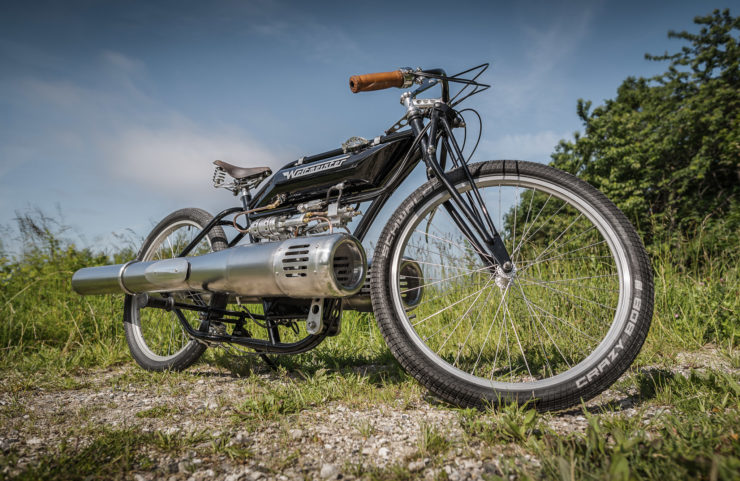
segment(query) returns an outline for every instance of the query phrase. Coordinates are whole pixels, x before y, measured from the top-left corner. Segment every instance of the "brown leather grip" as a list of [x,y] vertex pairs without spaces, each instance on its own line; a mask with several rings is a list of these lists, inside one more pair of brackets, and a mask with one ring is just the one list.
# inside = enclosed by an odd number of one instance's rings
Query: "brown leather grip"
[[349,80],[349,85],[352,92],[357,93],[363,91],[368,91],[384,89],[392,87],[401,87],[405,81],[402,73],[399,69],[395,71],[351,76]]

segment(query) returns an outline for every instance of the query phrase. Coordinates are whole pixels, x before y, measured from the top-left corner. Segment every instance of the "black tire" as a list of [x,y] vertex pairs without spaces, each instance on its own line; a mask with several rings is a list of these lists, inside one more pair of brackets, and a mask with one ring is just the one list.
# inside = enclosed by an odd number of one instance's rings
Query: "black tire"
[[[124,304],[124,331],[131,354],[137,363],[146,370],[156,371],[171,370],[177,371],[186,369],[198,359],[207,347],[203,344],[187,337],[177,317],[182,315],[196,330],[200,323],[196,312],[175,310],[169,312],[161,309],[151,308],[139,309],[133,301],[133,296],[127,295]],[[208,212],[195,208],[186,208],[174,212],[163,219],[146,238],[137,256],[137,260],[143,261],[175,257],[213,218]],[[227,241],[223,229],[216,225],[189,255],[200,255],[213,251],[221,250],[227,247]],[[186,299],[190,302],[204,302],[203,298],[194,293],[176,293],[177,299]]]
[[[402,203],[384,228],[375,250],[371,280],[372,305],[381,331],[393,355],[410,374],[437,396],[457,406],[484,407],[508,402],[531,403],[541,410],[563,409],[596,396],[619,378],[637,356],[649,329],[653,310],[653,277],[649,259],[634,228],[619,209],[600,192],[574,176],[542,164],[509,160],[478,163],[468,166],[515,265],[515,275],[507,276],[499,267],[493,272],[460,234],[441,205],[450,196],[436,179],[421,186]],[[459,169],[447,175],[460,192],[470,190],[463,172]],[[412,259],[414,269],[405,268]],[[409,292],[423,295],[409,298]]]

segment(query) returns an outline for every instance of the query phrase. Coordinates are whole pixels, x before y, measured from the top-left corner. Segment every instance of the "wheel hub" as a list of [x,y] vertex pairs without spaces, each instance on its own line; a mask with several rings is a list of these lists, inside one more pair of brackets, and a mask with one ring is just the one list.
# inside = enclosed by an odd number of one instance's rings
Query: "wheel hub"
[[501,266],[496,266],[495,275],[495,282],[498,287],[504,292],[509,286],[514,278],[517,271],[516,267],[512,264],[505,266],[509,268],[508,271]]

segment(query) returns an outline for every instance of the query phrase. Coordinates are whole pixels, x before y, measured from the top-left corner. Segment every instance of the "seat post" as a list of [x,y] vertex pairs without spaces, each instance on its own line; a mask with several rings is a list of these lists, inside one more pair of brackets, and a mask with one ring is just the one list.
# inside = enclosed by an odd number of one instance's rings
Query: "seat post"
[[240,189],[240,199],[241,199],[244,210],[248,210],[249,208],[249,203],[251,200],[251,194],[249,189],[247,185],[242,185]]

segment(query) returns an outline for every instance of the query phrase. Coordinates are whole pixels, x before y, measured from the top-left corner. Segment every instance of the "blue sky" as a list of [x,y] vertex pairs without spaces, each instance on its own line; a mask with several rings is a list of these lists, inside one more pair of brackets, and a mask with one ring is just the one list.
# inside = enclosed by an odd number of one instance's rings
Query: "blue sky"
[[484,121],[483,139],[476,159],[513,158],[546,162],[556,143],[581,128],[574,108],[579,97],[598,103],[613,96],[626,76],[649,76],[665,70],[665,64],[644,61],[644,53],[677,52],[683,42],[666,38],[668,29],[696,31],[692,18],[729,6],[729,1],[670,1],[372,2],[366,6],[357,2],[223,1],[72,1],[1,2],[0,7],[0,225],[10,225],[16,213],[35,206],[54,216],[60,210],[70,238],[83,245],[103,248],[116,241],[112,234],[131,230],[141,237],[161,218],[180,207],[199,206],[214,213],[235,203],[229,193],[211,188],[212,160],[219,158],[238,165],[278,167],[302,155],[333,149],[350,136],[375,137],[402,116],[398,89],[355,95],[346,86],[350,74],[390,70],[403,66],[441,67],[452,73],[486,61],[492,64],[484,79],[494,87],[466,103],[480,111]]

